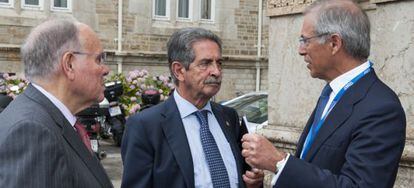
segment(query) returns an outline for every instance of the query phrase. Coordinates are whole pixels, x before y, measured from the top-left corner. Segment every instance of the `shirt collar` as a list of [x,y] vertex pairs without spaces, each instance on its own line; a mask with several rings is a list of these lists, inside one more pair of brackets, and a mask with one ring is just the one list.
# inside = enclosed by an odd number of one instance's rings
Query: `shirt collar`
[[74,126],[76,122],[76,118],[70,111],[60,100],[50,93],[40,86],[34,83],[31,83],[32,85],[48,98],[61,112],[64,116],[69,122],[72,126]]
[[[185,99],[181,96],[180,95],[176,89],[174,92],[174,99],[176,103],[182,119],[190,115],[199,110],[199,109],[187,100]],[[206,110],[211,113],[211,106],[210,101],[200,110]]]
[[366,61],[366,62],[362,64],[343,74],[331,81],[329,84],[332,89],[332,91],[335,95],[349,82],[358,75],[370,67],[370,65],[369,61]]

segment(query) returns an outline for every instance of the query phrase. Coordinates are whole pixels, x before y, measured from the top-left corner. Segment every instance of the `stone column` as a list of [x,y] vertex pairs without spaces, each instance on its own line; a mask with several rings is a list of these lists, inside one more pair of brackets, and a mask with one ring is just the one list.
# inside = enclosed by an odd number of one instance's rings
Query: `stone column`
[[[309,116],[316,104],[320,91],[324,85],[323,81],[311,78],[302,57],[297,54],[298,40],[303,19],[301,12],[315,0],[269,0],[267,6],[267,14],[270,18],[269,31],[269,87],[269,125],[260,132],[269,138],[278,148],[294,153],[296,149],[296,144]],[[414,183],[414,164],[414,65],[414,11],[414,1],[386,0],[364,0],[359,2],[368,15],[371,21],[371,53],[370,60],[374,62],[374,68],[380,78],[397,93],[403,105],[407,119],[407,126],[406,145],[402,157],[395,187],[410,187],[409,185]]]

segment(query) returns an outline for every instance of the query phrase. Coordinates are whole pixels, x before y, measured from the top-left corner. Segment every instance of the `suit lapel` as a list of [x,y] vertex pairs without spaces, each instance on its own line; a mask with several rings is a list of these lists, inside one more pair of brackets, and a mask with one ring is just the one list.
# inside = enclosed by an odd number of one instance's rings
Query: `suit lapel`
[[182,121],[173,96],[172,96],[164,103],[164,111],[162,115],[166,118],[160,123],[165,134],[167,140],[179,167],[180,167],[181,171],[186,182],[187,187],[194,187],[194,170],[191,152],[188,143],[188,141]]
[[235,124],[236,122],[231,121],[221,107],[220,109],[217,104],[213,103],[211,103],[213,113],[217,120],[229,144],[231,148],[237,166],[237,170],[239,179],[239,181],[242,181],[242,176],[241,172],[243,172],[242,167],[243,160],[241,154],[240,156],[241,151],[237,145],[237,141],[234,135],[236,131],[231,129],[235,129],[235,127],[240,125]]
[[[28,97],[35,101],[45,108],[49,113],[54,120],[57,126],[61,128],[61,133],[67,142],[75,152],[82,160],[85,164],[90,170],[92,174],[96,177],[103,186],[110,184],[109,179],[104,170],[102,166],[99,162],[97,158],[90,154],[89,150],[85,146],[73,128],[57,107],[45,96],[39,91],[30,84],[25,91],[27,97]],[[104,181],[107,184],[103,184]]]
[[63,129],[62,134],[65,139],[69,144],[72,148],[82,160],[89,169],[94,176],[98,179],[100,183],[104,186],[103,182],[109,183],[111,183],[107,181],[110,180],[106,174],[104,169],[95,155],[92,155],[79,138],[78,134],[74,131],[72,127],[69,123],[65,123],[65,125],[63,125]]
[[308,120],[304,130],[301,135],[299,140],[297,144],[297,148],[295,156],[298,158],[300,158],[300,155],[302,151],[304,143],[309,132],[313,121],[316,110],[316,107],[315,107],[309,119]]
[[353,111],[353,106],[365,96],[369,87],[377,78],[373,69],[370,73],[363,77],[346,91],[342,98],[338,102],[332,110],[328,115],[325,121],[319,131],[307,155],[305,158],[306,161],[311,161],[316,153],[322,145],[329,137],[330,135],[334,133],[336,129],[343,125],[346,120],[350,117]]

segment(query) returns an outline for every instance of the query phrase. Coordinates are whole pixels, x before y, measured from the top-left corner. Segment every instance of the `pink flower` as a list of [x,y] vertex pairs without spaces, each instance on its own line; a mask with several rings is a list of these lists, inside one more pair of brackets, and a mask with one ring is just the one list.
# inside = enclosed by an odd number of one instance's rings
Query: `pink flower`
[[132,107],[129,111],[130,114],[133,114],[137,112],[137,110],[138,112],[141,107],[139,104],[137,104],[133,106]]
[[18,85],[19,88],[21,88],[25,87],[25,83],[24,82],[20,82]]

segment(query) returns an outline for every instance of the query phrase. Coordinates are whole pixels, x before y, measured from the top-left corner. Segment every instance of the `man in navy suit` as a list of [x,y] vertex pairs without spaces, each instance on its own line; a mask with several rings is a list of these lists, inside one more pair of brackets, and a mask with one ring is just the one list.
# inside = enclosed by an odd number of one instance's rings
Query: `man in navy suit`
[[250,134],[243,137],[243,149],[242,154],[246,159],[247,163],[254,167],[275,172],[275,176],[272,183],[275,187],[291,188],[295,187],[320,188],[342,187],[387,188],[393,187],[404,146],[405,140],[406,121],[404,112],[399,100],[394,92],[382,82],[377,77],[368,58],[370,50],[370,25],[368,17],[362,9],[352,1],[340,0],[316,1],[306,10],[300,38],[299,54],[303,56],[312,77],[321,79],[327,82],[316,107],[309,120],[301,136],[297,146],[297,153],[293,156],[277,149],[267,140],[262,136]]
[[220,90],[222,75],[221,40],[213,33],[207,30],[199,28],[185,28],[174,33],[168,43],[168,57],[169,67],[176,89],[167,101],[147,109],[131,117],[127,120],[125,133],[121,151],[124,167],[122,187],[146,188],[153,187],[165,188],[221,187],[229,187],[233,188],[240,187],[257,187],[262,185],[263,171],[255,169],[248,171],[248,166],[241,155],[241,138],[246,132],[246,127],[239,124],[239,119],[235,110],[209,101]]

